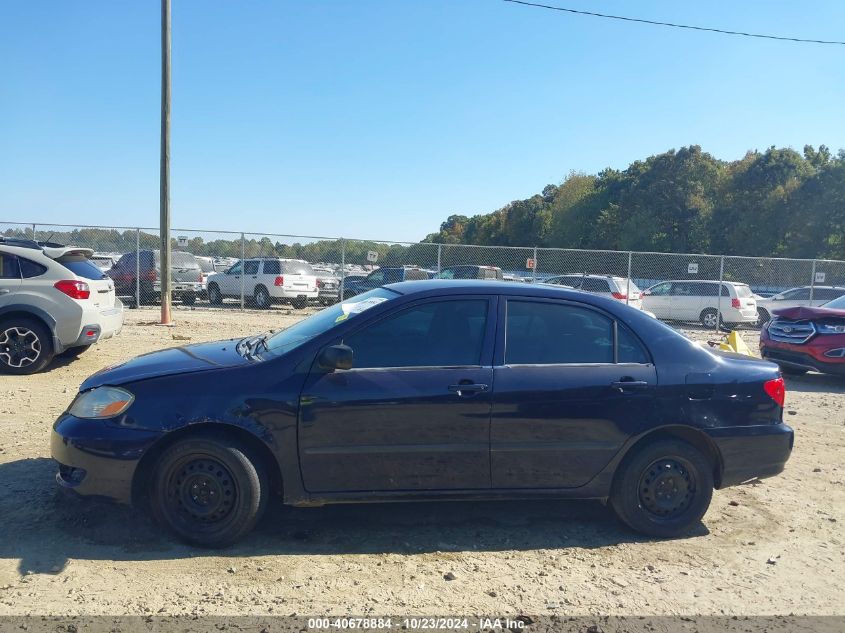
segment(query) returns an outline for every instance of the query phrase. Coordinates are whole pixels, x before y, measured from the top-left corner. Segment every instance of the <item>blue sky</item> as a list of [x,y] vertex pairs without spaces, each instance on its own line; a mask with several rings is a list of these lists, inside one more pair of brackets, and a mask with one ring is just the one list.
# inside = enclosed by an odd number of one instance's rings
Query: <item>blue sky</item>
[[[696,144],[720,158],[739,158],[747,149],[810,144],[845,148],[845,47],[790,44],[629,24],[527,8],[494,0],[173,0],[172,208],[174,226],[416,241],[435,229],[450,213],[484,213],[561,181],[570,169],[594,172],[683,145]],[[1,4],[0,26],[0,220],[157,226],[158,190],[160,67],[158,1],[31,0]],[[843,39],[845,1],[758,0],[681,3],[664,0],[549,0],[550,4],[676,22],[823,39]]]

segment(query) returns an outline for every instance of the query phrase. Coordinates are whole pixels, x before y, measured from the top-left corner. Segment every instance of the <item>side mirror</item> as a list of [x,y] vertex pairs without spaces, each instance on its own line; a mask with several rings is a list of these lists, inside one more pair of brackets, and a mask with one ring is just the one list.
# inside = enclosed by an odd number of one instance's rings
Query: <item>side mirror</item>
[[352,368],[353,364],[353,349],[346,345],[340,344],[327,347],[321,351],[317,359],[318,365],[323,370],[331,372],[338,369],[347,370]]

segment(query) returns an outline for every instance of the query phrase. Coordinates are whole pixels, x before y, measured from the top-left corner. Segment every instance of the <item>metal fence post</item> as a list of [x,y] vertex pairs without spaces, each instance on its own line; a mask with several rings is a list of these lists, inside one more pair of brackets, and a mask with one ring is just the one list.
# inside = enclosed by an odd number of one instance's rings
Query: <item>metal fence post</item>
[[343,301],[345,299],[344,295],[345,281],[345,238],[340,238],[341,248],[341,277],[340,286],[339,301]]
[[442,244],[437,244],[437,270],[438,274],[442,272],[441,267]]
[[34,222],[32,225],[33,238],[31,238],[35,241],[37,241],[36,236],[36,225]]
[[814,297],[814,289],[816,273],[817,260],[815,258],[812,263],[811,278],[809,301],[808,305],[812,306],[812,302]]
[[533,252],[533,256],[532,277],[532,283],[536,282],[537,260],[538,251],[535,245]]
[[717,305],[716,330],[717,332],[720,328],[721,320],[721,314],[722,294],[724,270],[724,260],[725,258],[724,255],[720,257],[719,283]]
[[140,228],[136,228],[136,245],[135,258],[136,262],[135,279],[135,305],[136,309],[140,309],[140,236]]
[[627,272],[627,276],[626,299],[626,305],[629,304],[630,298],[630,290],[632,270],[632,251],[628,251]]
[[244,233],[241,233],[241,272],[240,307],[244,311],[245,278],[245,237]]

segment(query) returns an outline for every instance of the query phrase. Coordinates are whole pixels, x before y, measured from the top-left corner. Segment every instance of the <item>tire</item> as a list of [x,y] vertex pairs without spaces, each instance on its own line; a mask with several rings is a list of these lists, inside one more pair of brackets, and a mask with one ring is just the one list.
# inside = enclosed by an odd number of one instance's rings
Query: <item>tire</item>
[[57,356],[64,358],[75,358],[79,356],[86,351],[90,349],[91,345],[80,345],[82,346],[77,346],[66,349]]
[[642,445],[624,459],[615,476],[610,497],[610,504],[620,519],[631,528],[645,535],[663,538],[680,536],[686,533],[699,522],[708,509],[713,493],[713,466],[703,454],[685,441],[668,439]]
[[223,304],[223,297],[216,283],[208,284],[208,293],[209,303],[212,305],[219,306]]
[[16,375],[27,375],[36,373],[41,371],[50,363],[54,356],[52,334],[46,326],[38,320],[22,317],[14,317],[0,322],[0,371]]
[[757,325],[761,326],[770,321],[771,317],[768,311],[765,308],[759,307],[757,308],[758,318]]
[[269,486],[264,464],[250,455],[250,451],[238,442],[223,437],[199,436],[178,441],[163,452],[155,465],[150,482],[150,501],[152,512],[159,523],[173,532],[181,539],[193,545],[211,548],[221,548],[233,544],[252,530],[266,509]]
[[197,297],[196,293],[187,293],[182,295],[181,300],[184,305],[193,305],[196,303]]
[[717,320],[721,321],[718,317],[718,310],[711,308],[707,308],[701,312],[700,317],[700,322],[706,327],[710,329],[716,329]]
[[292,307],[296,309],[304,309],[307,305],[307,300],[305,299],[293,299],[291,302]]
[[265,286],[261,285],[257,285],[254,290],[254,294],[253,298],[255,306],[260,309],[269,309],[271,306],[271,298]]

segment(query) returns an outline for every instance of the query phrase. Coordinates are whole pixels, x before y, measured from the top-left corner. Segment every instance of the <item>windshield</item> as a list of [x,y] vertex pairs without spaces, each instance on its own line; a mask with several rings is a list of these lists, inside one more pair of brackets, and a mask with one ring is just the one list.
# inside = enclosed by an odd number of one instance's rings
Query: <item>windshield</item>
[[376,305],[399,296],[397,292],[384,288],[377,288],[327,308],[273,335],[268,341],[268,349],[274,353],[279,354],[286,353],[298,347],[305,342],[327,331],[336,325],[348,319],[354,318],[359,314]]
[[822,305],[822,307],[832,309],[845,309],[845,294]]

